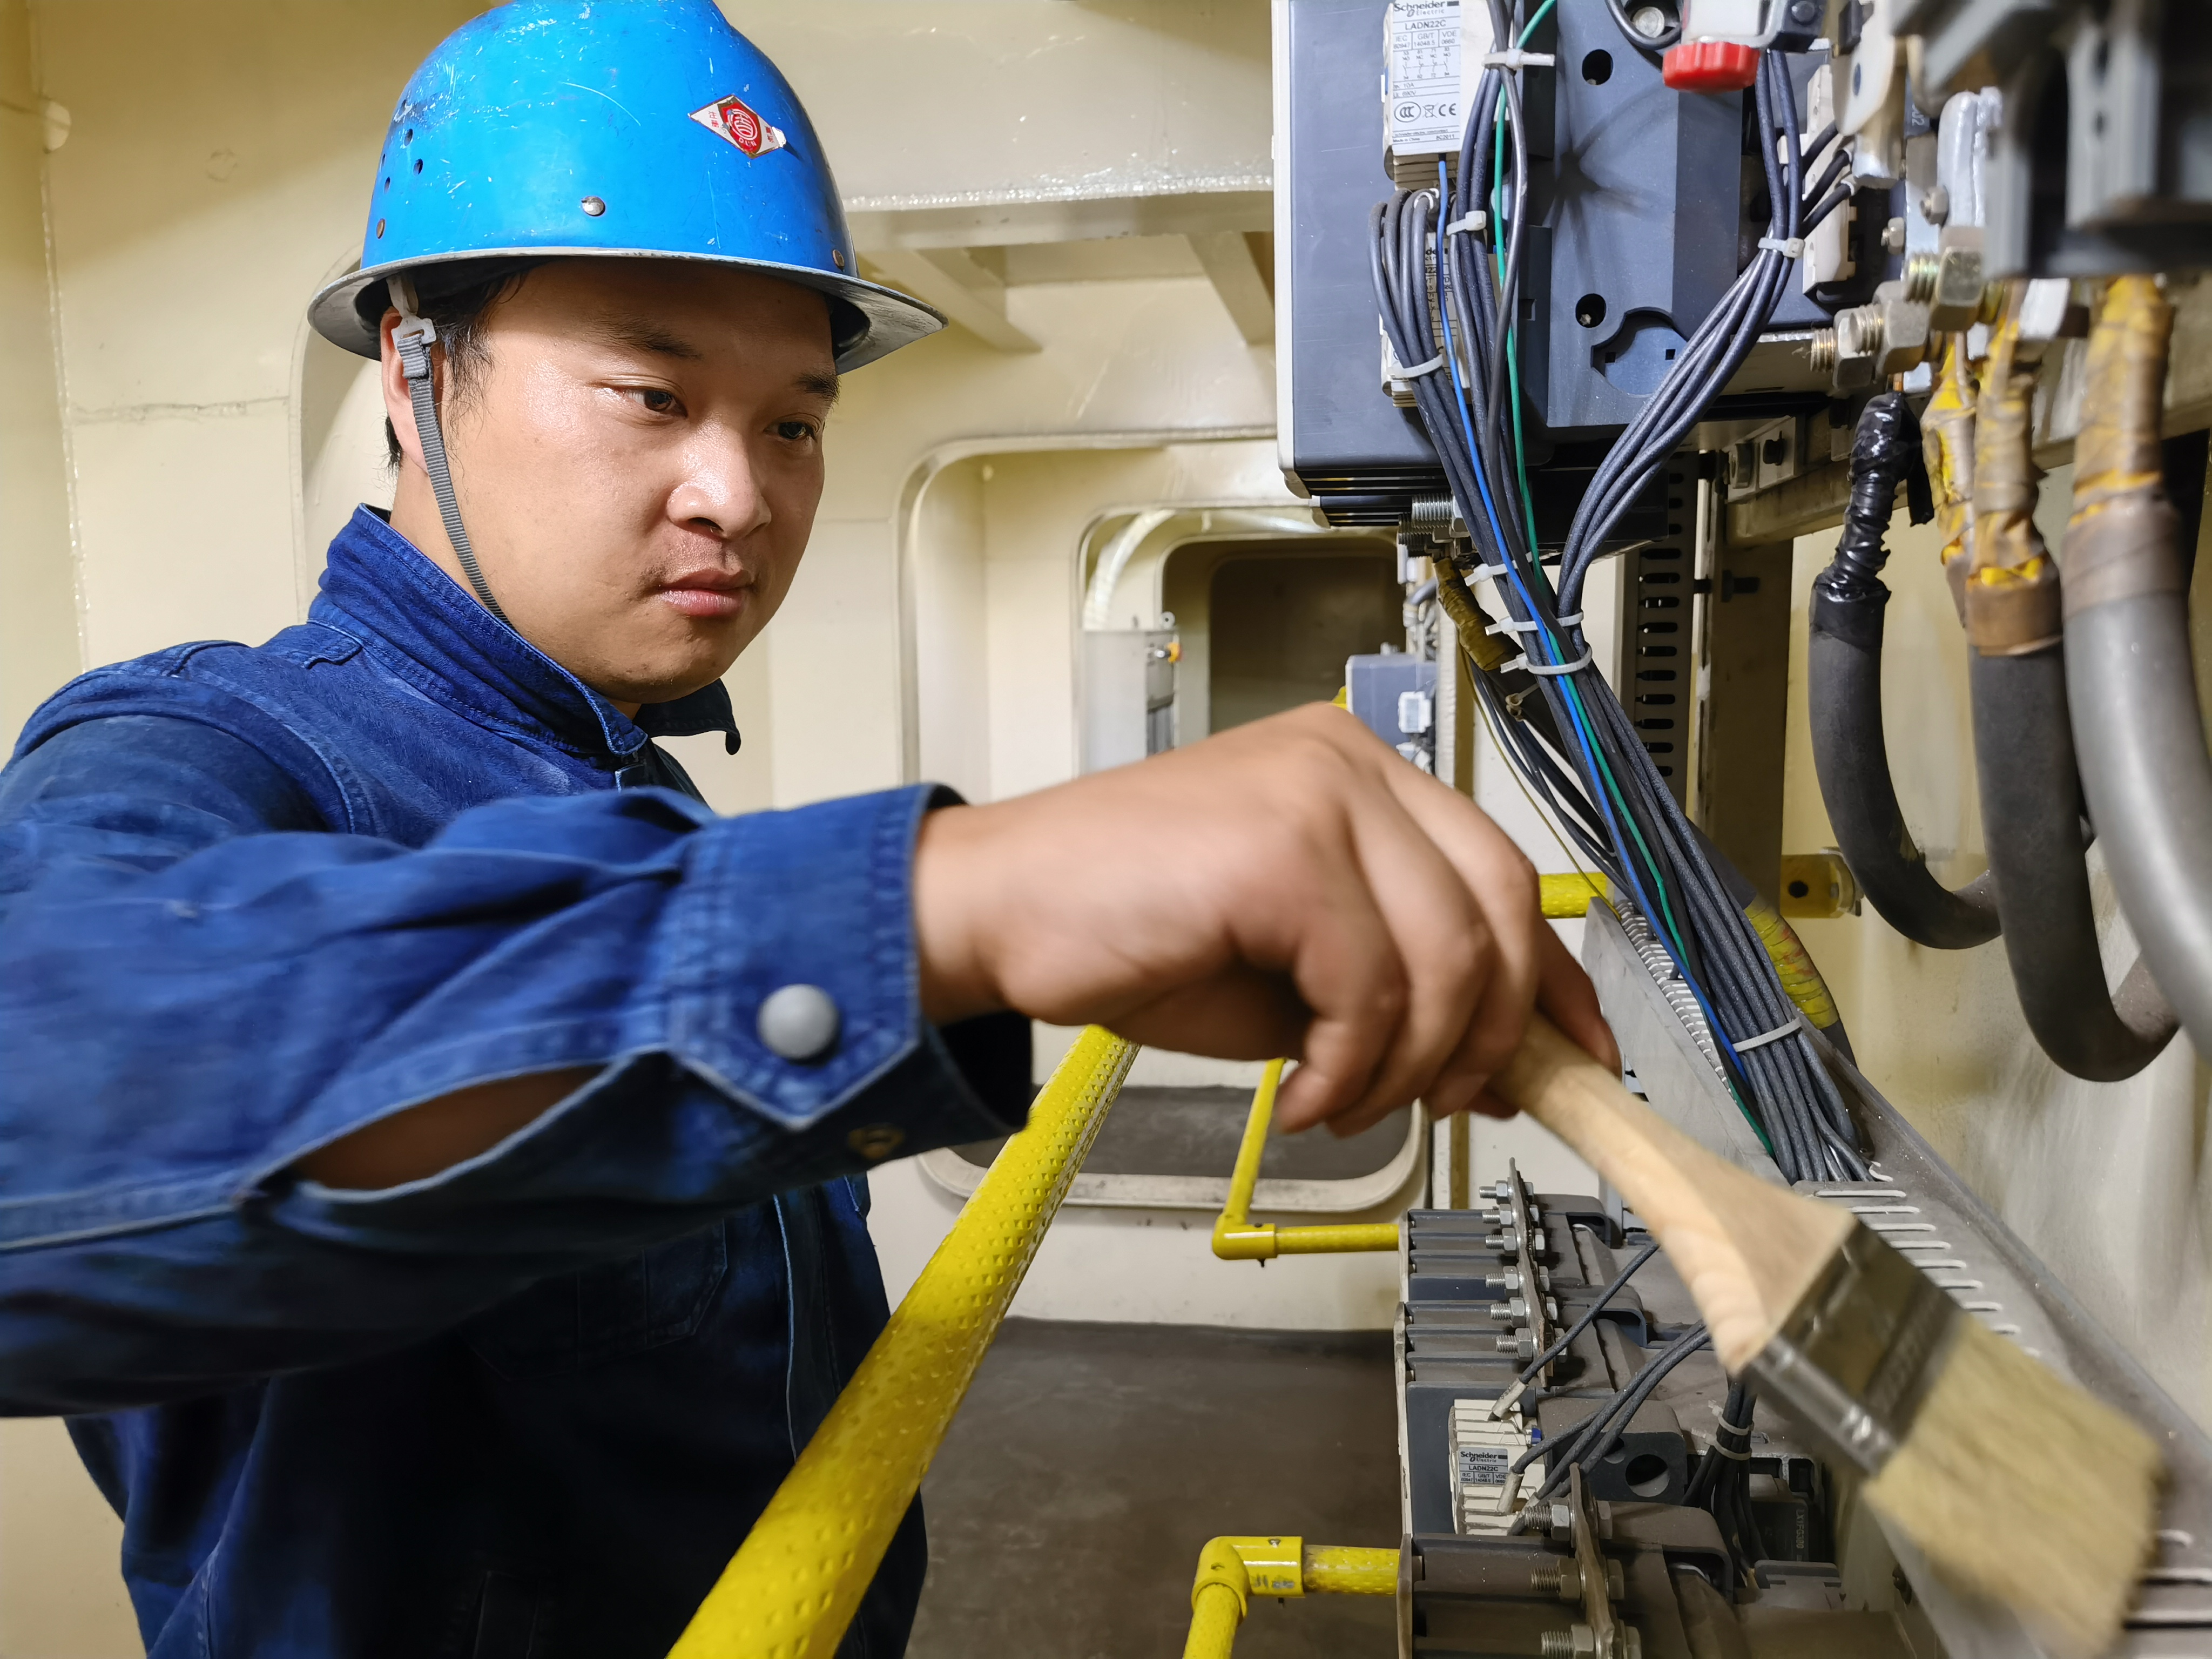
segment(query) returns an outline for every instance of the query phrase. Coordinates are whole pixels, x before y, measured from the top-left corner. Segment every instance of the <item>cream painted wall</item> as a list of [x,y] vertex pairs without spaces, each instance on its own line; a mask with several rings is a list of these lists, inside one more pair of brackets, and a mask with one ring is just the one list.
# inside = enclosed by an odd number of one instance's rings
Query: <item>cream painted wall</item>
[[0,402],[0,745],[11,749],[21,721],[52,690],[82,667],[64,437],[60,415],[44,205],[46,150],[68,118],[65,111],[49,112],[33,72],[33,17],[23,0],[0,0],[0,383],[9,392]]

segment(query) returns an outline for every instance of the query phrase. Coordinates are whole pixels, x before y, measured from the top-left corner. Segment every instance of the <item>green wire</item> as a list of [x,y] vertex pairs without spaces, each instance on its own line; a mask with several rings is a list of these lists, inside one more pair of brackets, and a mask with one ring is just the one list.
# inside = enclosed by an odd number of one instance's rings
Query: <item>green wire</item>
[[[1674,946],[1678,960],[1686,959],[1680,927],[1672,912],[1657,860],[1644,841],[1601,747],[1595,744],[1595,726],[1571,676],[1563,678],[1563,689],[1573,699],[1587,728],[1593,733],[1592,757],[1613,801],[1651,872],[1662,913],[1659,920]],[[1535,557],[1536,528],[1532,492],[1528,480],[1517,356],[1517,321],[1508,318],[1506,337],[1514,459],[1537,583],[1548,589],[1540,559]],[[1504,280],[1502,198],[1504,152],[1507,135],[1504,100],[1501,98],[1495,122],[1492,188],[1490,197],[1494,264],[1502,292]],[[1516,46],[1524,48],[1554,9],[1558,0],[1544,0],[1519,33]]]
[[[1516,476],[1528,526],[1528,544],[1533,552],[1536,546],[1536,530],[1533,501],[1526,466],[1517,356],[1517,319],[1508,319],[1506,358],[1510,392],[1511,425]],[[1558,0],[1544,0],[1520,33],[1516,46],[1524,49],[1535,31],[1554,9]],[[1493,143],[1493,175],[1492,207],[1495,211],[1502,188],[1503,143]],[[1504,118],[1502,107],[1498,118],[1502,135]],[[1502,241],[1498,249],[1502,262]]]
[[[1682,931],[1672,911],[1659,863],[1645,841],[1601,745],[1595,742],[1596,726],[1571,675],[1561,677],[1562,689],[1573,702],[1585,727],[1592,733],[1591,757],[1606,789],[1649,869],[1662,914],[1658,919],[1680,962],[1687,961]],[[1532,494],[1527,472],[1517,352],[1517,321],[1508,318],[1506,334],[1511,429],[1516,473],[1526,521],[1536,583],[1551,592],[1537,551],[1537,534]],[[1490,205],[1494,260],[1501,293],[1504,283],[1503,216],[1502,209],[1504,149],[1507,136],[1504,103],[1501,97],[1496,120]],[[1736,1106],[1771,1157],[1773,1150],[1765,1131],[1723,1069],[1723,1080]],[[1523,48],[1554,9],[1558,0],[1545,0],[1520,32],[1516,46]],[[1553,641],[1554,652],[1563,661],[1565,653]]]

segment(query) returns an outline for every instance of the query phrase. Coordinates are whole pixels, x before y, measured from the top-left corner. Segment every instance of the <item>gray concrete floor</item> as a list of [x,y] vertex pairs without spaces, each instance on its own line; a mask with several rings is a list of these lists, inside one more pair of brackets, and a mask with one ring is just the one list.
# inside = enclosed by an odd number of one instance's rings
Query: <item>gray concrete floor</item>
[[[1182,1651],[1199,1547],[1218,1534],[1298,1533],[1314,1542],[1394,1547],[1399,1542],[1398,1479],[1389,1334],[1250,1332],[1189,1327],[1087,1324],[1010,1320],[1002,1329],[923,1486],[932,1565],[908,1656],[920,1659],[1172,1659]],[[1237,1659],[1386,1659],[1395,1650],[1395,1607],[1390,1597],[1326,1597],[1255,1601],[1237,1644]]]

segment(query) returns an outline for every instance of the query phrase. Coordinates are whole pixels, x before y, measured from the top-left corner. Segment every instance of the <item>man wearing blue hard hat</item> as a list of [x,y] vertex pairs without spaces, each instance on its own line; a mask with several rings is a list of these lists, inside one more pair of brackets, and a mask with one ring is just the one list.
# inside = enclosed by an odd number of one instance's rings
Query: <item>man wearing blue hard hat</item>
[[[190,644],[83,676],[37,713],[0,784],[0,1409],[66,1415],[87,1465],[125,1520],[123,1570],[154,1656],[659,1656],[682,1629],[883,1323],[884,1296],[866,1225],[866,1169],[885,1156],[1002,1133],[1024,1116],[1031,1016],[1219,1056],[1299,1055],[1280,1118],[1355,1129],[1417,1096],[1441,1112],[1475,1106],[1538,1000],[1595,1049],[1609,1048],[1589,988],[1538,915],[1530,869],[1488,819],[1330,710],[1302,711],[1022,799],[971,808],[927,786],[737,819],[714,817],[655,737],[735,730],[720,677],[777,609],[808,540],[837,377],[939,326],[927,307],[860,278],[828,166],[791,88],[706,0],[515,0],[453,35],[403,93],[374,177],[362,268],[313,300],[316,327],[381,365],[398,471],[392,512],[360,511],[333,544],[311,619],[262,645]],[[919,1512],[910,1514],[840,1653],[888,1659],[902,1647],[925,1568]]]

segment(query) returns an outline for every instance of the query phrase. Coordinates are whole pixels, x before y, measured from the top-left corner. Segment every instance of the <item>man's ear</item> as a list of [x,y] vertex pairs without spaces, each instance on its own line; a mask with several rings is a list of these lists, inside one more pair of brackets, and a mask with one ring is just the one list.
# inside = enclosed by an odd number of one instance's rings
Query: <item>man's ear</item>
[[[400,319],[398,310],[387,307],[380,327],[380,380],[386,416],[402,453],[402,467],[422,472],[426,469],[408,384],[393,336]],[[442,350],[433,346],[434,387],[442,360]]]

